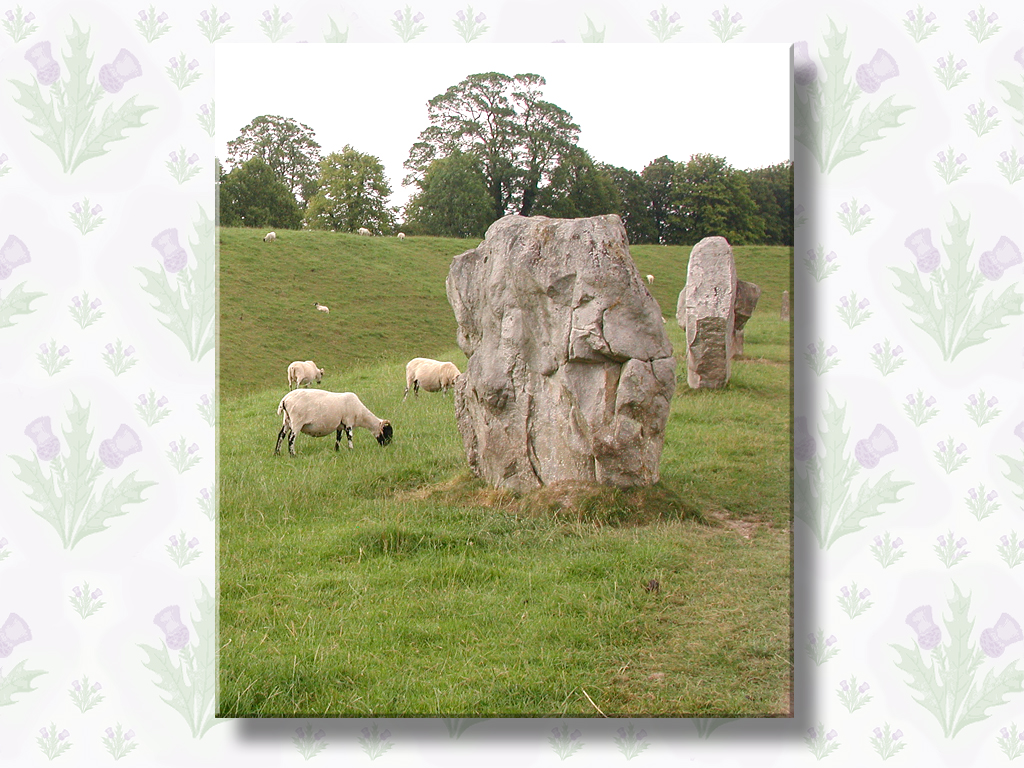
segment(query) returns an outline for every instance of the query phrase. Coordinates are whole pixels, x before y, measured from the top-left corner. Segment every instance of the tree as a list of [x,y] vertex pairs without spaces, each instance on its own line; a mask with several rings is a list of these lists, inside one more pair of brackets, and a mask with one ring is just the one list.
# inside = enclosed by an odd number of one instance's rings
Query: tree
[[321,146],[316,142],[311,128],[292,119],[271,115],[264,115],[256,118],[242,129],[239,136],[228,143],[227,166],[234,168],[253,158],[261,158],[305,207],[316,188]]
[[630,243],[658,243],[658,230],[651,208],[649,191],[643,178],[634,170],[599,163],[598,168],[606,175],[614,186],[619,201],[618,212],[623,221]]
[[672,211],[673,180],[676,169],[676,163],[666,156],[661,156],[645,166],[640,175],[647,188],[650,218],[653,222],[656,238],[654,242],[663,244],[668,242],[669,217]]
[[387,205],[387,199],[391,193],[381,162],[377,157],[359,152],[347,144],[341,153],[331,153],[320,162],[319,186],[309,201],[304,219],[306,226],[315,229],[351,232],[364,227],[377,234],[393,231],[395,217]]
[[692,244],[707,236],[723,236],[732,244],[762,243],[764,237],[763,226],[755,204],[750,196],[746,176],[732,168],[724,158],[706,154],[696,154],[687,163],[678,163],[672,180],[671,209],[668,220],[668,242]]
[[405,209],[406,225],[410,233],[452,237],[482,237],[490,223],[494,220],[491,200],[478,162],[473,156],[457,151],[449,157],[433,160],[418,184],[421,190],[411,198]]
[[530,216],[538,193],[566,152],[578,139],[579,129],[568,112],[541,98],[541,88],[546,81],[536,74],[522,74],[512,77],[495,72],[471,75],[428,102],[428,125],[411,149],[405,165],[411,172],[404,183],[421,180],[433,161],[460,151],[473,156],[478,161],[491,202],[494,220],[512,212]]
[[758,169],[745,171],[751,196],[758,210],[764,230],[764,244],[793,246],[793,164],[788,161]]
[[562,160],[552,173],[550,183],[538,191],[535,213],[560,218],[579,218],[619,212],[620,202],[616,188],[608,174],[596,166],[588,153],[580,147],[573,147],[563,155]]
[[225,226],[240,226],[265,228],[298,229],[303,216],[297,202],[289,189],[262,159],[254,158],[243,163],[228,173],[221,170],[219,189],[220,223]]

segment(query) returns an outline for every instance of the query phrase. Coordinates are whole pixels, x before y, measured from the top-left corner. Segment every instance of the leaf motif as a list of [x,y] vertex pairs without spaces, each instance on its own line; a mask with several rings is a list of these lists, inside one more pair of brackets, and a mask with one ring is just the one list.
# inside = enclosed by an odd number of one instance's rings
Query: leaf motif
[[172,661],[166,645],[160,650],[144,644],[138,644],[146,653],[148,658],[143,665],[158,675],[158,680],[154,685],[169,694],[170,698],[161,698],[164,702],[180,713],[185,720],[191,726],[193,722],[191,707],[192,696],[189,684],[186,680],[183,667],[175,666]]
[[1017,293],[1011,285],[998,298],[994,298],[990,295],[985,297],[980,313],[971,313],[965,322],[966,328],[950,355],[950,360],[954,359],[959,353],[968,348],[982,343],[987,340],[985,334],[1006,325],[1008,316],[1024,314],[1024,295]]
[[901,658],[895,665],[911,676],[911,681],[907,685],[912,689],[922,694],[921,698],[913,697],[916,702],[933,714],[946,731],[944,711],[945,688],[939,680],[933,667],[926,666],[919,647],[912,650],[898,645],[892,645]]
[[22,289],[25,283],[21,283],[9,292],[7,296],[0,300],[0,328],[8,327],[15,324],[10,320],[15,314],[30,314],[33,310],[29,307],[32,301],[45,295],[44,293],[26,292]]
[[86,536],[103,531],[107,528],[106,521],[111,518],[128,514],[124,507],[128,504],[143,503],[141,491],[148,487],[157,484],[153,481],[136,481],[134,471],[115,486],[112,480],[106,484],[97,503],[89,506],[83,512],[81,525],[74,531],[70,546],[72,547]]
[[151,270],[143,267],[136,267],[147,279],[142,288],[158,301],[154,308],[168,319],[159,321],[182,340],[191,357],[195,359],[190,330],[191,326],[189,314],[184,304],[184,300],[179,287],[172,287],[164,271]]
[[11,455],[12,459],[18,464],[21,472],[14,475],[31,489],[26,496],[31,503],[37,505],[33,511],[54,527],[66,548],[67,542],[63,522],[64,501],[58,492],[53,479],[45,476],[37,457],[33,456],[31,462],[18,456]]
[[839,148],[833,156],[828,168],[830,172],[838,163],[864,153],[863,144],[882,139],[881,131],[902,126],[898,119],[900,115],[913,108],[909,106],[892,106],[893,97],[889,96],[876,108],[866,107],[860,114],[856,122],[847,124],[839,143]]
[[19,95],[14,101],[29,110],[29,116],[26,120],[29,124],[38,127],[42,131],[31,134],[36,138],[52,149],[61,163],[62,168],[66,170],[66,157],[63,145],[64,128],[57,114],[56,107],[54,101],[44,99],[43,94],[38,82],[27,84],[12,80],[10,82],[18,89]]
[[1016,459],[1006,455],[999,455],[999,458],[1005,462],[1009,471],[1005,476],[1020,489],[1019,493],[1014,494],[1024,501],[1024,461]]
[[987,674],[981,688],[968,700],[964,711],[952,730],[951,737],[964,727],[971,724],[985,719],[989,716],[986,710],[992,707],[1008,703],[1004,697],[1014,693],[1024,692],[1024,672],[1016,669],[1016,661],[1012,661],[998,676],[993,670]]
[[934,291],[931,286],[927,291],[918,276],[912,272],[894,267],[889,267],[900,279],[895,289],[910,300],[910,304],[905,306],[908,310],[917,315],[921,319],[912,321],[934,339],[945,357],[946,347],[942,329],[944,319],[942,310],[938,306]]
[[200,737],[211,727],[217,723],[214,719],[216,703],[216,602],[204,584],[200,584],[203,592],[196,602],[199,612],[198,620],[193,617],[193,626],[196,631],[198,646],[196,650],[193,688],[196,716],[196,738]]
[[847,506],[848,510],[830,536],[828,542],[829,546],[842,536],[857,532],[863,529],[861,522],[867,518],[883,514],[879,507],[884,504],[893,504],[899,501],[898,494],[899,490],[913,484],[909,481],[894,481],[890,479],[892,475],[891,471],[885,474],[873,487],[869,482],[865,482],[859,489],[856,501]]
[[1007,106],[1019,113],[1020,116],[1014,119],[1019,123],[1024,124],[1024,83],[1013,83],[1006,81],[999,81],[999,84],[1003,86],[1007,91],[1007,96],[1003,99]]
[[0,706],[9,705],[15,703],[13,699],[14,694],[31,692],[38,689],[31,687],[31,681],[38,676],[46,673],[45,671],[24,669],[26,662],[23,660],[13,667],[6,676],[0,675]]
[[98,126],[91,125],[83,140],[82,148],[74,160],[69,170],[73,172],[83,161],[106,154],[106,144],[127,138],[124,132],[133,128],[142,128],[145,124],[140,119],[143,114],[156,108],[155,106],[136,106],[135,101],[136,96],[132,96],[119,108],[115,110],[108,106]]

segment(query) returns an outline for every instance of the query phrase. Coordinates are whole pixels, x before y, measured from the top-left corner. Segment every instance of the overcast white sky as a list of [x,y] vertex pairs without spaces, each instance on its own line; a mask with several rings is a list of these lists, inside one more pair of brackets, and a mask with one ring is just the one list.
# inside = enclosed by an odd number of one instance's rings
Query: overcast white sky
[[215,66],[216,142],[218,157],[226,158],[226,144],[258,115],[280,115],[312,127],[323,157],[348,145],[381,159],[393,192],[391,204],[404,204],[412,190],[401,188],[408,151],[427,124],[427,101],[472,74],[494,70],[510,76],[528,72],[545,77],[544,98],[569,112],[580,129],[579,143],[595,160],[638,171],[662,154],[679,161],[701,152],[722,156],[736,169],[759,168],[791,158],[789,46],[780,44],[677,45],[491,44],[362,45],[358,44],[217,44]]

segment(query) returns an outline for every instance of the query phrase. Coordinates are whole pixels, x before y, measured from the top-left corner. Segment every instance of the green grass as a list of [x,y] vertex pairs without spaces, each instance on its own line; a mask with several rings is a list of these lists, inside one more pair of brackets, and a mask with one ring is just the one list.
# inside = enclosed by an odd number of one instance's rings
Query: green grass
[[[454,344],[455,326],[443,289],[451,257],[476,245],[476,241],[376,238],[288,231],[270,245],[254,230],[221,231],[220,339],[220,625],[219,716],[598,716],[597,706],[606,716],[780,716],[791,711],[791,604],[789,422],[790,380],[789,326],[778,321],[779,296],[789,285],[789,248],[736,248],[738,275],[763,286],[758,309],[746,328],[746,359],[734,362],[730,386],[715,393],[686,388],[682,330],[672,320],[690,248],[631,247],[640,272],[657,275],[652,291],[662,307],[680,367],[657,485],[641,489],[550,488],[523,495],[487,488],[468,473],[449,395],[425,394],[402,403],[405,360],[417,355],[466,362]],[[311,358],[327,369],[322,388],[355,391],[378,416],[392,420],[395,439],[382,449],[364,429],[354,432],[354,450],[333,451],[333,439],[298,436],[295,457],[273,455],[288,361]],[[331,306],[330,316],[315,312],[313,300]],[[642,588],[653,577],[662,585],[656,594]]]

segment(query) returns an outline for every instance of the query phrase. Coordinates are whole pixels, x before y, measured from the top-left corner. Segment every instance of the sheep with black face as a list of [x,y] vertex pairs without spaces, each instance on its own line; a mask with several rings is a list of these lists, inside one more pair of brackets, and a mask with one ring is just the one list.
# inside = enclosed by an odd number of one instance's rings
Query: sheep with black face
[[311,389],[297,389],[291,391],[282,398],[277,411],[278,415],[283,414],[283,423],[277,439],[275,454],[279,454],[282,441],[287,434],[289,453],[295,455],[294,442],[299,431],[316,438],[336,432],[335,450],[339,450],[342,433],[346,434],[349,448],[353,449],[352,432],[354,427],[365,428],[373,434],[382,447],[391,443],[393,431],[390,422],[377,417],[351,392],[338,393]]

